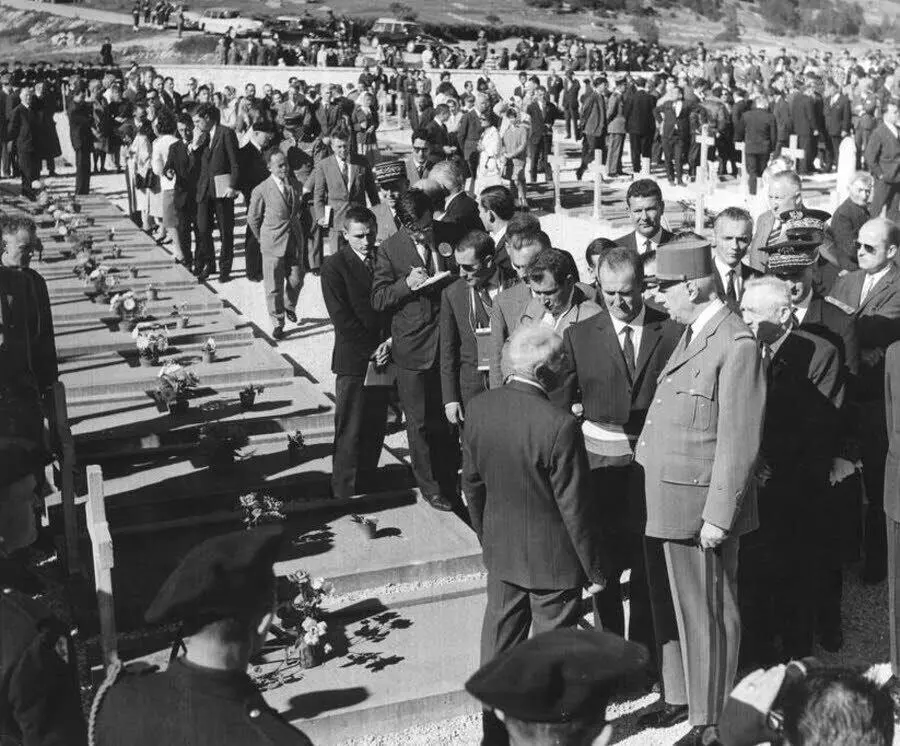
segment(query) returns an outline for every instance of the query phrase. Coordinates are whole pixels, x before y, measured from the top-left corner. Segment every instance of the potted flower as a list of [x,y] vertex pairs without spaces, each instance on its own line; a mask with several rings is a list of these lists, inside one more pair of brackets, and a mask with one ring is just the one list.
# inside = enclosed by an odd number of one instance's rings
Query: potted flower
[[213,337],[209,337],[204,343],[201,350],[202,360],[205,363],[211,363],[215,360],[216,348],[216,343]]
[[289,461],[293,463],[299,460],[299,457],[305,447],[305,443],[303,435],[300,430],[295,430],[294,433],[288,433],[287,436]]
[[199,378],[192,372],[175,362],[171,362],[164,365],[158,375],[157,390],[154,395],[158,403],[168,409],[169,413],[173,415],[184,413],[189,407],[188,395],[191,390],[196,388],[199,383]]
[[128,331],[133,331],[144,314],[145,303],[135,295],[133,291],[129,290],[124,292],[115,294],[110,301],[110,312],[119,317],[120,322],[124,322]]
[[377,520],[372,518],[366,517],[359,514],[352,514],[350,517],[353,522],[360,527],[364,534],[370,539],[375,539],[377,531]]
[[113,247],[113,253],[114,257],[118,259],[122,257],[123,253],[121,247],[116,244]]
[[239,393],[240,402],[242,409],[251,409],[255,402],[256,396],[264,391],[264,387],[251,384],[242,389]]
[[188,303],[185,302],[173,305],[173,309],[170,313],[170,316],[177,318],[177,326],[182,329],[187,328],[190,317],[187,314]]
[[110,227],[107,231],[107,240],[112,243],[115,239],[115,229],[114,227]]
[[146,292],[147,300],[152,301],[158,300],[158,290],[152,283],[147,286]]
[[139,354],[140,364],[145,367],[150,367],[158,364],[160,355],[168,349],[168,336],[164,327],[155,326],[141,329],[135,328],[132,333]]
[[80,270],[83,279],[88,287],[84,292],[94,302],[104,302],[108,300],[113,288],[118,284],[109,267],[105,265],[98,265],[89,257],[81,265]]
[[242,427],[236,423],[213,422],[205,425],[200,430],[199,449],[211,466],[227,466],[233,464],[240,448],[248,442],[248,438]]
[[239,506],[244,511],[243,522],[247,529],[262,525],[284,521],[286,517],[282,510],[283,505],[282,501],[268,494],[259,492],[255,492],[242,495],[239,499]]
[[313,668],[321,663],[324,656],[331,652],[332,646],[324,640],[328,630],[323,604],[333,592],[333,586],[322,578],[311,578],[308,573],[301,571],[289,574],[287,578],[294,594],[293,599],[278,611],[285,631],[295,636],[295,641],[288,651],[288,657],[297,657],[303,668]]
[[96,262],[89,253],[83,251],[76,254],[76,263],[73,269],[73,273],[86,285],[91,284],[90,276],[98,266]]
[[132,278],[137,278],[138,276],[138,270],[137,266],[133,265],[129,265],[127,269],[128,272]]

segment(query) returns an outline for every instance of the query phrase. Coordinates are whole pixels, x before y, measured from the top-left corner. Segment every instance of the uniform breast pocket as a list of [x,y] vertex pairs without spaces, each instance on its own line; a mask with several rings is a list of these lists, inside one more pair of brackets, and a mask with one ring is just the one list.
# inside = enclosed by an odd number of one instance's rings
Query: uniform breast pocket
[[691,429],[701,431],[708,431],[714,424],[715,401],[714,386],[704,386],[698,381],[698,386],[685,390],[677,391],[681,405],[680,410],[683,414],[684,424]]

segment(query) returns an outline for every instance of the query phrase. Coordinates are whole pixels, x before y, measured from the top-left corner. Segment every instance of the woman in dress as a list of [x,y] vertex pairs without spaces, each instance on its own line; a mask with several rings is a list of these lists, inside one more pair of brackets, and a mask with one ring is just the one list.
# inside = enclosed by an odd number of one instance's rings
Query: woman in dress
[[358,155],[365,157],[372,166],[378,154],[378,149],[376,133],[379,123],[378,113],[374,108],[374,97],[369,93],[363,91],[360,95],[352,117],[353,128],[356,133],[356,139]]
[[146,105],[141,103],[135,103],[130,130],[132,139],[128,146],[127,154],[135,194],[135,210],[141,214],[141,221],[142,229],[147,232],[152,232],[153,222],[150,212],[150,187],[153,181],[152,158],[152,148],[153,132],[146,117],[147,113]]
[[480,116],[480,124],[482,128],[482,133],[479,140],[478,147],[480,154],[473,190],[477,196],[485,187],[502,184],[502,171],[501,154],[502,144],[498,128],[494,123],[493,117],[489,113],[485,113]]
[[163,243],[168,241],[168,229],[172,229],[174,234],[177,223],[173,198],[174,180],[167,177],[164,172],[170,148],[178,139],[176,135],[177,128],[174,114],[167,109],[160,109],[154,124],[154,130],[156,137],[152,144],[151,153],[151,166],[155,177],[150,196],[151,216],[157,220],[161,228],[157,236],[158,242]]

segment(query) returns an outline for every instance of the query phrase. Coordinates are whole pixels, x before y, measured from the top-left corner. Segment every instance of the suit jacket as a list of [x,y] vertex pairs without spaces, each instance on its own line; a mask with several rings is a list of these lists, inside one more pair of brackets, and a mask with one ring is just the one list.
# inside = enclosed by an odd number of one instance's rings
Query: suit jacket
[[343,245],[337,253],[325,258],[321,270],[321,282],[324,301],[335,330],[335,340],[332,358],[332,372],[338,375],[365,375],[369,361],[375,350],[385,337],[387,322],[385,314],[375,311],[371,304],[371,292],[373,279],[365,265],[348,245]]
[[835,210],[831,218],[828,231],[834,247],[833,255],[837,261],[839,268],[851,271],[858,269],[858,261],[855,243],[860,229],[870,218],[868,207],[856,205],[849,197]]
[[[616,240],[617,245],[638,251],[638,239],[634,230]],[[675,234],[663,228],[660,239],[660,245],[664,244],[672,240]],[[646,239],[640,238],[640,244],[643,245]]]
[[302,186],[289,175],[284,195],[273,177],[268,178],[253,189],[247,215],[247,224],[254,236],[259,240],[261,254],[275,257],[298,256],[305,245],[301,214],[302,210]]
[[431,156],[436,160],[444,160],[447,156],[443,148],[450,144],[449,134],[445,124],[432,119],[425,128],[428,133],[431,150]]
[[326,205],[330,205],[333,211],[332,225],[328,234],[332,249],[330,253],[336,253],[339,236],[343,226],[344,215],[352,202],[365,206],[367,194],[373,206],[379,202],[378,190],[370,166],[364,157],[350,155],[347,160],[349,174],[346,184],[339,169],[336,156],[332,156],[321,159],[315,167],[312,174],[313,190],[313,215],[317,221],[324,216]]
[[[592,299],[596,296],[587,292],[577,285],[573,288],[570,308],[557,320],[556,331],[562,337],[568,327],[602,313],[603,309]],[[546,313],[546,309],[540,298],[531,297],[525,305],[520,315],[518,324],[539,324]]]
[[605,136],[607,123],[606,116],[606,104],[602,96],[594,91],[590,91],[582,102],[580,116],[581,128],[586,136],[601,137]]
[[238,158],[238,145],[236,135],[232,129],[220,124],[215,127],[212,140],[207,141],[198,151],[200,156],[200,171],[198,180],[197,203],[216,198],[215,181],[215,176],[229,174],[231,188],[237,189],[240,178]]
[[754,233],[746,256],[746,260],[749,265],[760,272],[764,273],[768,262],[768,256],[763,250],[774,227],[775,223],[776,217],[773,211],[770,209],[764,212],[757,218]]
[[474,199],[465,192],[460,192],[450,200],[442,217],[442,222],[459,226],[462,235],[473,230],[484,231],[484,226],[480,218],[478,205]]
[[464,464],[462,483],[473,525],[482,542],[484,563],[487,571],[499,579],[527,589],[558,589],[579,587],[586,577],[595,582],[605,577],[608,565],[596,514],[597,502],[591,491],[587,457],[578,422],[570,414],[551,404],[543,390],[515,380],[498,389],[484,392],[473,400],[467,412],[463,438]]
[[678,540],[696,540],[704,520],[737,536],[757,527],[754,471],[761,441],[766,392],[765,376],[756,340],[738,316],[723,304],[685,349],[683,336],[663,369],[636,450],[636,460],[644,466],[647,509],[646,536]]
[[900,522],[900,343],[894,343],[888,349],[886,356],[885,402],[887,432],[889,445],[885,470],[884,497],[884,509],[887,516],[896,522]]
[[477,151],[481,135],[483,130],[478,112],[471,110],[461,117],[457,130],[457,140],[465,159],[468,160],[473,153]]
[[561,111],[551,102],[547,101],[542,109],[536,102],[532,102],[527,108],[527,112],[530,119],[529,143],[536,144],[542,141],[544,137],[552,136],[553,125],[556,119],[561,118]]
[[578,109],[580,89],[580,83],[574,77],[570,80],[566,80],[563,84],[562,103],[563,108],[575,111]]
[[78,104],[72,104],[68,112],[70,135],[70,140],[74,150],[92,150],[94,141],[93,129],[93,111],[91,105],[84,102]]
[[[760,277],[762,273],[751,267],[745,264],[739,264],[742,283],[741,288],[746,288],[746,281],[755,277]],[[726,302],[726,290],[723,284],[722,279],[715,264],[714,265],[714,279],[717,292],[720,299]],[[733,311],[740,316],[740,298],[737,298],[737,304],[730,304]]]
[[876,178],[891,184],[900,183],[900,140],[891,133],[883,122],[879,122],[873,131],[865,149],[865,161],[871,174]]
[[[838,278],[832,290],[831,296],[854,309],[853,315],[861,354],[873,350],[885,352],[889,346],[900,338],[900,269],[892,263],[888,272],[869,293],[864,302],[860,305],[860,297],[865,277],[865,270],[857,270]],[[858,398],[865,401],[880,400],[884,393],[884,357],[874,365],[867,365],[861,360],[857,389]]]
[[246,203],[249,204],[252,192],[256,186],[269,178],[270,174],[264,155],[252,142],[248,142],[238,150],[239,178],[237,188],[244,196]]
[[818,126],[818,121],[815,109],[815,102],[813,98],[803,93],[797,93],[791,103],[790,108],[793,132],[801,138],[810,138]]
[[607,102],[607,119],[608,125],[607,130],[608,134],[625,134],[625,128],[624,103],[623,97],[614,91],[610,96]]
[[852,392],[859,369],[859,346],[853,316],[837,304],[834,298],[826,298],[814,293],[799,328],[804,331],[824,338],[838,349],[844,369],[848,394]]
[[424,128],[434,119],[434,109],[429,107],[420,112],[415,107],[411,107],[409,113],[410,124],[412,131],[422,128]]
[[175,183],[173,191],[173,198],[175,209],[179,211],[194,211],[201,165],[199,152],[191,152],[183,141],[177,140],[170,147],[164,171],[175,171]]
[[[397,365],[407,370],[426,370],[432,367],[438,359],[439,318],[441,303],[441,293],[447,282],[433,284],[423,289],[412,291],[405,280],[412,268],[424,266],[415,244],[405,229],[401,229],[378,248],[371,299],[374,310],[391,314],[392,356]],[[435,249],[437,271],[449,269],[449,259],[440,256]],[[435,241],[437,246],[441,243],[442,225],[435,222]]]
[[685,144],[689,143],[690,137],[690,107],[682,101],[681,109],[677,117],[675,113],[674,101],[669,101],[655,109],[655,114],[661,127],[661,136],[664,141],[681,141]]
[[826,132],[829,136],[838,137],[844,132],[850,133],[851,129],[851,107],[850,102],[846,95],[840,94],[835,102],[830,99],[824,102],[824,116]]
[[[457,279],[443,290],[440,317],[440,352],[441,386],[444,403],[457,402],[467,405],[472,398],[486,389],[484,375],[478,369],[478,354],[476,336],[473,329],[474,317],[472,310],[472,292],[468,284],[462,279]],[[489,315],[491,309],[485,309]]]
[[683,328],[662,312],[646,307],[640,347],[636,350],[635,373],[633,379],[629,376],[619,341],[610,315],[606,311],[568,327],[563,335],[567,355],[562,387],[564,403],[567,410],[576,401],[584,406],[584,417],[593,422],[623,426],[628,435],[637,437],[643,427],[647,411],[653,399],[658,377],[683,332]]
[[525,282],[520,282],[501,292],[495,299],[491,313],[491,363],[489,380],[491,389],[500,387],[504,382],[504,377],[502,371],[502,352],[505,342],[517,327],[522,314],[532,297],[530,288]]
[[426,160],[423,166],[423,175],[420,177],[418,170],[418,166],[414,163],[412,154],[403,159],[403,161],[406,167],[406,172],[410,185],[413,185],[422,178],[426,178],[434,163],[430,160]]
[[653,114],[656,107],[656,98],[646,91],[638,90],[631,95],[626,97],[624,102],[625,132],[647,136],[652,135],[655,130],[655,120]]
[[743,113],[737,124],[735,134],[736,141],[745,143],[746,154],[767,155],[774,151],[778,141],[776,120],[773,114],[763,109],[751,109]]
[[20,104],[13,111],[7,132],[7,139],[15,142],[19,153],[37,153],[40,149],[40,140],[42,132],[40,114],[32,107],[26,107]]

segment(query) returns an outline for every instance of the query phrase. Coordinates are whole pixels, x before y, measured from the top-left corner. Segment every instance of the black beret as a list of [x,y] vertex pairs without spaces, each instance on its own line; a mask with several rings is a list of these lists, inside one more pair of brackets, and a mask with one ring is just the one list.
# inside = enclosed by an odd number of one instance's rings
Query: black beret
[[253,529],[233,532],[207,540],[189,552],[164,583],[145,615],[147,623],[161,623],[177,621],[209,623],[218,619],[239,618],[265,604],[266,598],[274,582],[272,569],[283,538],[284,529],[276,524]]
[[465,684],[467,691],[489,707],[499,709],[512,718],[525,722],[560,723],[589,717],[600,719],[608,700],[627,677],[645,668],[648,658],[646,648],[609,633],[574,629],[561,629],[540,634],[500,655],[481,667]]

